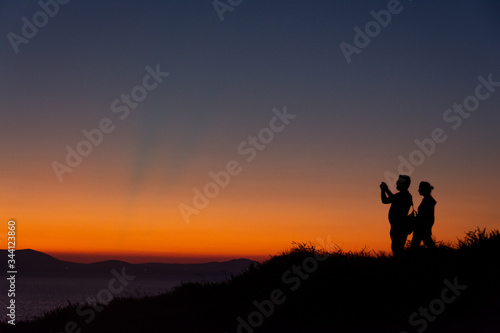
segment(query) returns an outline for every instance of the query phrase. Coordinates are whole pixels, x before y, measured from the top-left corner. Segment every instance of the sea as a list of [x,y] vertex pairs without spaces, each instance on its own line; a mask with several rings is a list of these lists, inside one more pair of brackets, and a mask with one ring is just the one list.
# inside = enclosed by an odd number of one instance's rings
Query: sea
[[[7,317],[9,303],[11,299],[15,299],[15,310],[16,322],[23,320],[28,320],[43,316],[46,312],[72,304],[89,302],[89,298],[96,299],[100,291],[108,289],[109,287],[110,278],[81,278],[77,277],[71,278],[23,277],[18,275],[16,279],[15,292],[15,297],[10,298],[7,294],[8,289],[8,284],[4,281],[0,283],[2,292],[0,297],[1,313],[0,320],[4,322],[11,319]],[[168,291],[184,282],[201,282],[201,278],[194,277],[183,281],[153,278],[137,278],[131,281],[127,281],[128,285],[124,286],[123,290],[112,295],[115,297],[139,297],[157,295]],[[121,285],[116,283],[115,290],[118,290]],[[102,292],[101,295],[110,295],[111,293]]]

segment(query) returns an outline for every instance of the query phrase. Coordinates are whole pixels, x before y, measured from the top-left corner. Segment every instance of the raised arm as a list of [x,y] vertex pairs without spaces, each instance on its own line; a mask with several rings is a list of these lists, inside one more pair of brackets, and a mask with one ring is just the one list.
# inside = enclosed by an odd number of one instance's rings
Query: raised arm
[[380,185],[381,193],[381,200],[383,204],[387,204],[392,203],[393,199],[392,201],[394,195],[393,194],[389,189],[386,183],[384,182],[383,181]]

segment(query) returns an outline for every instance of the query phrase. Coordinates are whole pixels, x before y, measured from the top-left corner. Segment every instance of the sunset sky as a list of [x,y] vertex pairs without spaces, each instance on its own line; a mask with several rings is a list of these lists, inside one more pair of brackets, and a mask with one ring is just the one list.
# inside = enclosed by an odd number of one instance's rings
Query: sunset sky
[[[450,243],[476,227],[499,228],[500,176],[500,2],[496,1],[369,1],[245,1],[219,15],[211,1],[71,1],[55,10],[54,0],[45,0],[54,17],[35,14],[43,10],[36,1],[7,0],[0,3],[0,31],[3,37],[0,58],[1,131],[0,200],[1,221],[0,248],[6,248],[8,219],[17,220],[17,249],[30,248],[64,259],[86,262],[108,259],[132,261],[199,262],[243,257],[261,260],[291,246],[293,241],[320,244],[328,239],[345,250],[390,250],[388,206],[381,203],[379,185],[387,171],[396,175],[402,158],[419,162],[408,172],[415,206],[422,200],[417,191],[419,181],[429,181],[435,188],[433,195],[437,201],[434,237]],[[192,207],[196,189],[202,190],[212,179],[208,173],[223,171],[231,160],[238,164],[238,174],[186,222],[179,207]],[[85,137],[82,130],[91,131],[103,125],[109,130],[75,168],[58,176],[53,163],[66,164],[67,146],[74,150]],[[373,13],[388,12],[388,4],[393,13],[384,26],[373,24],[369,43],[350,55],[349,63],[340,46],[342,42],[355,46],[355,29],[375,20]],[[419,153],[415,140],[429,140],[440,127],[442,140],[430,154]],[[22,39],[25,22],[35,18],[42,23],[36,34],[13,47],[14,34]],[[250,162],[250,138],[260,134],[268,143],[258,149]],[[446,111],[466,102],[475,111]],[[137,103],[121,100],[125,95],[140,96]],[[272,119],[286,110],[290,119]],[[281,131],[265,130],[271,123]],[[388,184],[395,191],[395,180]]]

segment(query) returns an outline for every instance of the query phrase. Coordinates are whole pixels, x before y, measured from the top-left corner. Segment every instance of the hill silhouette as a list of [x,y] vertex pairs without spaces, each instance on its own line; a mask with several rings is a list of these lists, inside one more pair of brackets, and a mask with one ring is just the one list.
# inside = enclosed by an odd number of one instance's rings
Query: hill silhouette
[[87,324],[76,312],[76,305],[53,311],[41,318],[27,322],[19,322],[14,329],[6,325],[0,326],[1,332],[64,332],[66,323],[73,322],[69,332],[182,332],[230,333],[287,332],[321,333],[326,332],[479,332],[490,333],[500,331],[498,316],[500,308],[500,234],[497,230],[489,232],[478,229],[470,232],[453,247],[439,244],[435,251],[406,252],[402,257],[396,258],[380,253],[374,255],[364,251],[355,253],[338,250],[327,252],[308,244],[298,244],[260,264],[251,264],[244,273],[222,283],[187,283],[159,296],[139,298],[117,298],[110,303]]
[[[22,268],[22,272],[23,276],[37,277],[65,277],[69,278],[74,277],[108,277],[113,269],[119,271],[124,267],[128,273],[138,277],[165,277],[182,279],[184,277],[190,277],[196,275],[202,276],[208,279],[215,276],[229,276],[237,272],[244,270],[252,261],[248,259],[235,259],[224,262],[214,262],[195,264],[178,264],[156,263],[132,264],[124,261],[114,260],[109,260],[86,264],[60,260],[42,252],[37,251],[30,249],[16,250],[16,262],[17,266]],[[8,250],[0,250],[0,257],[7,258]],[[7,271],[7,261],[5,261],[5,267],[4,271]]]

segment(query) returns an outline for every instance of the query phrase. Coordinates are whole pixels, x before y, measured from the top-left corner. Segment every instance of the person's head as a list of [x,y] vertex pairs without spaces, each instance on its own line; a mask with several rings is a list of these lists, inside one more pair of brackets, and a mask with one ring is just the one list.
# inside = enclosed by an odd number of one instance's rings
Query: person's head
[[430,195],[431,193],[431,192],[434,188],[430,183],[423,181],[421,182],[420,182],[418,191],[420,195],[424,196],[426,195]]
[[396,183],[396,187],[398,191],[407,191],[411,183],[411,180],[409,176],[405,175],[400,175]]

